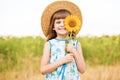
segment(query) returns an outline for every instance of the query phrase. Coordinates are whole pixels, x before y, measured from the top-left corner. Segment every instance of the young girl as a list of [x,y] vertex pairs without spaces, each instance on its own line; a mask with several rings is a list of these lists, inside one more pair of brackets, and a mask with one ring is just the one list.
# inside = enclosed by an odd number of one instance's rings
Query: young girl
[[[68,32],[64,27],[64,20],[66,16],[67,18],[67,16],[72,14],[69,10],[65,9],[62,6],[62,9],[59,9],[52,14],[50,20],[49,28],[47,34],[46,33],[47,39],[47,40],[44,46],[43,55],[41,61],[41,72],[42,74],[46,74],[46,80],[80,80],[80,77],[79,72],[82,73],[86,72],[85,71],[85,64],[80,43],[76,40],[72,40],[72,42],[76,45],[72,46],[69,45],[69,43],[67,47],[66,44],[66,40],[67,40],[69,36]],[[66,53],[66,51],[68,52],[70,53]]]

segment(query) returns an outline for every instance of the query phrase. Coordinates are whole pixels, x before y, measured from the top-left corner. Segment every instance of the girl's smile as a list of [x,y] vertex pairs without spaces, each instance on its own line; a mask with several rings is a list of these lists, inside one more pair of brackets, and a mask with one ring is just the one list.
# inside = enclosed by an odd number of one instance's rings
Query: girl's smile
[[59,34],[64,35],[65,34],[66,36],[67,32],[67,31],[64,27],[64,19],[56,19],[54,23],[54,29],[58,35]]

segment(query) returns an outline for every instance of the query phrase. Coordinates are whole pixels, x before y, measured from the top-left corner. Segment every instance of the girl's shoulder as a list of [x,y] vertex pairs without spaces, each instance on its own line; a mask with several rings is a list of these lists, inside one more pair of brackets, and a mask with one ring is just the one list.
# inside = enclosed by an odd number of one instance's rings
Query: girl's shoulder
[[44,45],[45,46],[49,46],[50,45],[49,41],[46,41]]
[[55,38],[48,40],[48,42],[55,41]]
[[78,44],[79,42],[80,41],[73,39],[75,40],[72,40],[73,43]]
[[81,44],[79,40],[73,40],[73,42],[76,48],[81,47]]
[[49,44],[55,42],[55,39],[52,39],[48,40],[48,42]]

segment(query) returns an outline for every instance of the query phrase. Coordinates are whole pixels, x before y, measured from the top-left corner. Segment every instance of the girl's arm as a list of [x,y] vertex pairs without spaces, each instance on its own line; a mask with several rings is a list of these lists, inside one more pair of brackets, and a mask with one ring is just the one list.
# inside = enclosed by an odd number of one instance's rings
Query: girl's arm
[[73,54],[66,55],[65,57],[51,64],[49,64],[50,56],[50,46],[49,42],[46,42],[44,46],[43,55],[41,61],[41,65],[40,69],[42,74],[44,74],[52,72],[57,68],[65,63],[71,62],[73,59]]
[[80,72],[80,73],[84,73],[85,72],[85,68],[86,68],[84,59],[81,46],[79,42],[78,41],[78,45],[77,50],[74,51],[74,56],[78,69]]
[[70,54],[74,54],[74,58],[76,62],[77,66],[78,69],[80,73],[84,73],[85,71],[85,64],[82,52],[82,49],[80,43],[78,42],[77,50],[75,49],[74,48],[72,43],[69,43],[67,46],[67,52],[70,52]]

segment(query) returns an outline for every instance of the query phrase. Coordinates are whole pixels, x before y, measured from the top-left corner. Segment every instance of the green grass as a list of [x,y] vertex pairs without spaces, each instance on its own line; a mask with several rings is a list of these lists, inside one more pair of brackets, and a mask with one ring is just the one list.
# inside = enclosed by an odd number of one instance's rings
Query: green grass
[[109,36],[105,35],[107,36],[98,37],[94,36],[90,37],[86,37],[78,38],[78,39],[81,43],[82,44],[83,52],[86,62],[87,61],[91,64],[112,64],[120,61],[120,57],[119,59],[120,55],[120,35],[116,36]]
[[[21,67],[25,64],[21,64],[25,61],[26,63],[26,60],[32,60],[36,58],[41,57],[43,50],[45,39],[42,38],[38,36],[36,37],[26,36],[28,37],[11,37],[13,36],[2,37],[1,35],[0,40],[0,72],[8,72],[6,71],[17,69],[15,70],[20,70],[24,67]],[[113,36],[109,36],[105,35],[107,36],[98,37],[94,36],[90,37],[86,36],[82,37],[77,37],[77,40],[79,40],[82,46],[83,52],[84,58],[85,56],[85,61],[90,64],[108,64],[106,65],[113,64],[119,62],[120,62],[120,35]],[[36,65],[35,63],[32,65]],[[38,67],[38,66],[39,65],[35,66]]]
[[43,55],[42,54],[44,42],[45,40],[40,37],[34,37],[36,38],[30,37],[22,37],[20,38],[8,36],[9,37],[0,37],[0,72],[5,72],[12,69],[16,68],[16,65],[18,69],[18,66],[22,66],[21,63],[23,59],[27,59],[29,55],[32,55],[33,58],[37,56]]

